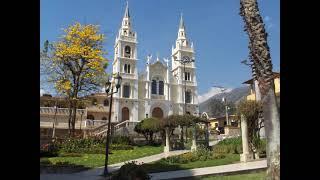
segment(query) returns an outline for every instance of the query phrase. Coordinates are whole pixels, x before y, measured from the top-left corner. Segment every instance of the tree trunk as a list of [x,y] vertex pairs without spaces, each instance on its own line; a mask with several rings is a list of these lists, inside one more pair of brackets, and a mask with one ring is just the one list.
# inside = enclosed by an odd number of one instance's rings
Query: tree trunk
[[181,128],[181,138],[180,139],[181,143],[184,143],[184,136],[183,129],[184,129],[182,125]]
[[280,179],[280,116],[278,111],[278,107],[274,90],[274,88],[270,88],[264,100],[263,107],[264,111],[263,111],[265,127],[265,131],[267,140],[267,145],[266,149],[267,157],[268,170],[267,171],[268,179],[276,180]]
[[75,137],[75,125],[76,121],[77,109],[76,102],[74,102],[73,107],[72,123],[72,134],[71,132],[72,137]]
[[259,89],[261,92],[261,99],[263,106],[263,114],[265,127],[265,131],[267,140],[267,160],[268,164],[267,177],[268,180],[276,180],[280,179],[280,118],[275,94],[274,87],[274,83],[271,58],[267,41],[267,34],[265,30],[262,18],[260,15],[258,5],[256,0],[240,0],[240,14],[243,18],[245,25],[245,30],[248,34],[249,38],[250,59],[252,63],[252,68],[253,76],[254,80],[258,80],[259,84]]
[[69,137],[71,137],[72,132],[71,127],[72,129],[72,122],[71,124],[72,118],[72,113],[73,109],[72,108],[72,104],[70,100],[69,101],[69,110],[68,123]]
[[187,137],[188,139],[187,135],[188,136],[187,132],[188,126],[186,126],[185,129],[185,141],[187,144]]

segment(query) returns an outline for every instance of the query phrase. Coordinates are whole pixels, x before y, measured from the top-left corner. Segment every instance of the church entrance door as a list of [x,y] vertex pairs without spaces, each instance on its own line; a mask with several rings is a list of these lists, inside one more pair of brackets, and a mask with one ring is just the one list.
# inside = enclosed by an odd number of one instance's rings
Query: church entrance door
[[163,118],[163,112],[161,108],[157,107],[155,107],[152,112],[152,117],[158,118],[161,119]]
[[129,109],[127,107],[123,107],[125,108],[122,108],[122,122],[128,120],[129,120]]

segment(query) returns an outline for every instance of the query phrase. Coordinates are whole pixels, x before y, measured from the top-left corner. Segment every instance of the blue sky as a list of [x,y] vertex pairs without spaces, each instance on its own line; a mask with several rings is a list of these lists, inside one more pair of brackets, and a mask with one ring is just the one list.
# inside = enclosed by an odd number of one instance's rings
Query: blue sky
[[[187,36],[194,44],[197,70],[198,86],[199,95],[205,93],[214,85],[219,85],[231,88],[243,86],[241,83],[251,78],[251,70],[239,62],[248,57],[248,39],[246,34],[243,30],[243,24],[242,19],[239,14],[239,0],[138,0],[129,0],[129,9],[133,27],[138,35],[138,45],[139,71],[143,70],[147,54],[153,54],[154,58],[158,53],[160,59],[170,57],[172,44],[173,45],[177,37],[178,26],[181,12],[183,13],[186,29]],[[105,49],[108,53],[107,58],[113,61],[113,48],[115,37],[119,29],[124,12],[126,1],[122,0],[41,0],[40,19],[40,46],[42,47],[45,40],[52,42],[57,41],[63,32],[62,29],[75,22],[91,24],[99,24],[101,31],[106,36]],[[269,35],[268,40],[270,48],[274,71],[280,71],[280,4],[278,0],[258,0],[260,11],[266,25],[266,29]],[[109,73],[112,66],[108,66]]]

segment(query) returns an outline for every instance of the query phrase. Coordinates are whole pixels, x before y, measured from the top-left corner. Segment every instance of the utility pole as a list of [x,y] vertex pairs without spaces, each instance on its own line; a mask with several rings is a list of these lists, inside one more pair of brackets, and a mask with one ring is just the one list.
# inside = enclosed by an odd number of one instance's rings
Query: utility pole
[[227,102],[225,92],[227,89],[225,87],[219,86],[212,86],[218,88],[219,88],[221,92],[222,94],[223,92],[223,97],[222,102],[223,102],[225,106],[225,110],[226,118],[227,125],[231,125],[230,124],[228,116],[228,111],[229,107],[227,106]]

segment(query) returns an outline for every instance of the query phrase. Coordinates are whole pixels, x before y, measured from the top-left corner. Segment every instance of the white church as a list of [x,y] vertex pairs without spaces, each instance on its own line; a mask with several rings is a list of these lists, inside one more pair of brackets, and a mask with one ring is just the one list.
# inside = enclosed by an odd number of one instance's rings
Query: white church
[[174,46],[172,46],[171,63],[169,59],[165,59],[162,61],[157,57],[153,59],[151,56],[146,57],[145,71],[138,73],[138,68],[137,63],[138,59],[137,49],[138,37],[136,32],[132,28],[131,20],[129,12],[128,4],[127,4],[121,26],[115,40],[114,51],[114,60],[112,64],[113,73],[119,73],[122,77],[122,83],[118,93],[114,93],[114,105],[112,111],[112,122],[121,122],[125,121],[136,122],[148,117],[156,117],[161,118],[173,114],[178,114],[183,115],[186,101],[186,106],[185,113],[194,115],[199,113],[197,86],[196,70],[195,61],[185,65],[185,72],[183,64],[176,60],[189,59],[195,60],[194,53],[193,43],[188,40],[186,34],[186,30],[182,16],[180,20],[177,39]]

